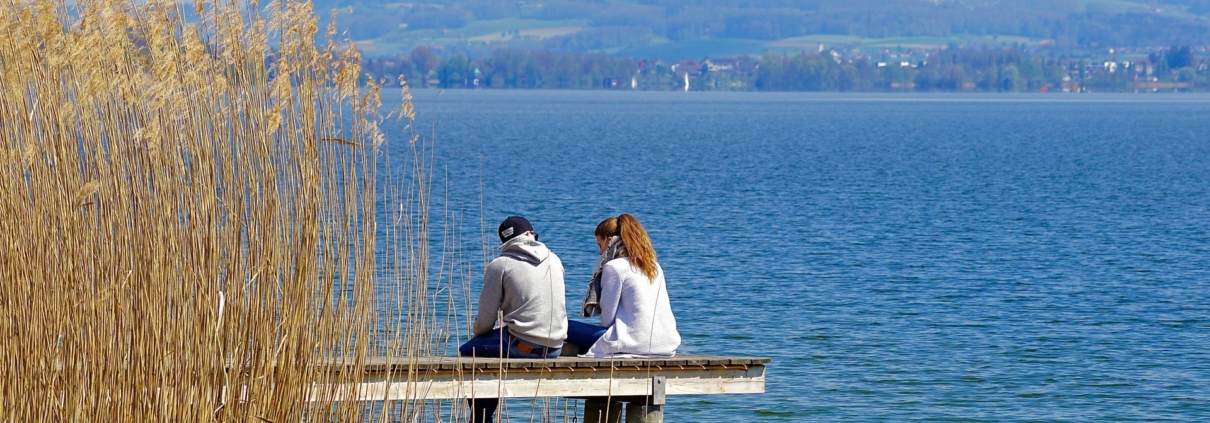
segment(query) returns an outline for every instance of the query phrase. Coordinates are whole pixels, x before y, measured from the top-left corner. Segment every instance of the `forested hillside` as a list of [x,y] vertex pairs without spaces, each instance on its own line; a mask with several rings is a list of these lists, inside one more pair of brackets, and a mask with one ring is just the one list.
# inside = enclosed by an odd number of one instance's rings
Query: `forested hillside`
[[441,55],[485,56],[499,48],[595,52],[636,57],[667,59],[708,55],[760,54],[766,50],[796,51],[822,43],[860,46],[980,44],[1034,43],[1065,50],[1210,44],[1210,0],[1089,0],[675,0],[605,1],[546,0],[434,0],[424,3],[398,3],[381,0],[317,0],[317,9],[353,7],[339,19],[341,26],[370,55],[390,55],[422,45],[434,46]]
[[391,80],[402,73],[417,85],[453,88],[575,88],[855,91],[919,90],[932,91],[1114,91],[1205,90],[1210,84],[1207,56],[1210,52],[1210,0],[609,0],[436,0],[426,3],[391,3],[379,0],[318,0],[317,8],[340,8],[339,24],[369,58],[366,69],[373,77]]

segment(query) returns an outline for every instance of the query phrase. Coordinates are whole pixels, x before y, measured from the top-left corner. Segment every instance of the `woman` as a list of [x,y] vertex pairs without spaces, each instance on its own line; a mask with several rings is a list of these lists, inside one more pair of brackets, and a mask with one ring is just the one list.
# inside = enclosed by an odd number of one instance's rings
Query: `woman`
[[[588,356],[597,357],[628,356],[673,356],[681,340],[671,308],[663,273],[647,233],[637,219],[627,213],[616,218],[616,226],[607,219],[599,224],[595,235],[603,254],[610,250],[611,239],[616,236],[622,251],[617,258],[609,260],[601,266],[599,303],[601,322],[600,326],[569,320],[567,342],[575,344]],[[609,231],[610,226],[615,226],[615,232]]]
[[593,275],[583,305],[581,313],[581,317],[590,317],[600,315],[600,308],[599,299],[601,292],[601,274],[603,266],[609,261],[626,255],[625,248],[620,239],[617,235],[618,231],[617,218],[611,217],[599,223],[594,232],[597,243],[600,249],[598,261],[595,265]]

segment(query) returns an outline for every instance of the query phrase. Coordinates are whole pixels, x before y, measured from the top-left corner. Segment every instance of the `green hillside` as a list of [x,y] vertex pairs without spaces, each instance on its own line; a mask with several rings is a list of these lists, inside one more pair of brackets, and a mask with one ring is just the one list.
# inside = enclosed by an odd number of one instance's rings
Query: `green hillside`
[[339,27],[360,45],[367,56],[399,55],[424,44],[441,55],[485,56],[500,48],[603,53],[653,59],[692,58],[757,54],[767,51],[797,52],[818,49],[819,44],[846,49],[925,48],[949,45],[1033,45],[1065,51],[1102,50],[1114,47],[1159,47],[1210,44],[1210,0],[1127,1],[1123,0],[805,0],[737,0],[547,1],[441,0],[429,3],[400,3],[369,0],[343,1],[317,0],[317,9],[340,8]]

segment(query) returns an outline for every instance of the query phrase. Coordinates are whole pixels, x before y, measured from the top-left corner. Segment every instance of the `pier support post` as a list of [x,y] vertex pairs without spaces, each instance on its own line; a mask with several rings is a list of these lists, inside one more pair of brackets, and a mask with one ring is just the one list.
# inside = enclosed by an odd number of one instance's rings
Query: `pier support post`
[[666,398],[666,378],[662,376],[656,376],[651,379],[652,387],[651,391],[652,395],[643,397],[630,397],[626,399],[627,403],[626,408],[626,423],[663,423],[663,408]]
[[646,405],[636,402],[631,402],[626,405],[626,423],[663,423],[663,405],[658,405],[650,404]]
[[620,423],[622,411],[622,403],[613,398],[597,397],[585,399],[583,423]]

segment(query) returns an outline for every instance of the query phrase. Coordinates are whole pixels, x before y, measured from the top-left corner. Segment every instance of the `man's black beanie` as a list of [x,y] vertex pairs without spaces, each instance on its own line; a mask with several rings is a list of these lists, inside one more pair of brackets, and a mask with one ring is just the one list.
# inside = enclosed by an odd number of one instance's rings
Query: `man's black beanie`
[[498,229],[498,234],[502,243],[505,243],[517,236],[533,230],[529,221],[522,217],[518,216],[509,216],[501,223]]

